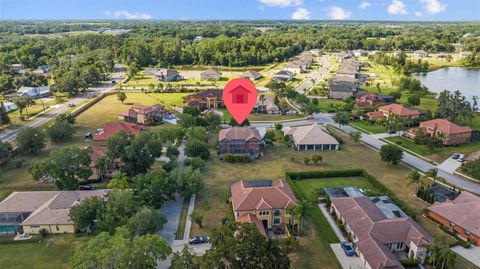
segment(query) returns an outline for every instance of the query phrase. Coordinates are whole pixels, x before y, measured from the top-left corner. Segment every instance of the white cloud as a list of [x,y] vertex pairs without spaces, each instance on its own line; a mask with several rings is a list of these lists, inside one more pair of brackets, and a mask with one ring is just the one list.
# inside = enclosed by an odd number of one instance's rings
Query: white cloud
[[259,0],[260,3],[266,5],[266,6],[277,7],[278,7],[299,6],[303,4],[303,0]]
[[295,20],[307,20],[311,18],[311,13],[305,8],[297,8],[295,12],[292,15],[292,19]]
[[446,4],[443,4],[437,0],[420,0],[421,4],[422,2],[423,7],[428,13],[432,14],[436,14],[446,10],[447,6]]
[[111,11],[107,10],[106,12],[105,10],[105,15],[111,17],[115,19],[119,19],[136,20],[148,20],[152,18],[153,17],[149,14],[145,13],[131,13],[125,10],[117,11]]
[[415,14],[415,16],[419,17],[422,16],[422,13],[418,11],[416,11]]
[[369,9],[367,8],[371,7],[371,3],[369,2],[361,2],[361,4],[359,6],[360,9]]
[[348,19],[351,15],[352,12],[346,10],[340,7],[336,6],[331,6],[333,7],[330,7],[327,14],[331,19],[338,20],[343,20]]
[[389,5],[387,10],[389,14],[399,14],[404,15],[408,13],[406,5],[400,0],[393,0],[391,4]]

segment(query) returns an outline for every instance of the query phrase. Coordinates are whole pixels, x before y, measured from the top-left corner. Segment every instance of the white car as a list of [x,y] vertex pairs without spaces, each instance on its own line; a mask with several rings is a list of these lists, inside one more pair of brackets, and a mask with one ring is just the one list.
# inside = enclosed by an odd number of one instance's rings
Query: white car
[[458,158],[457,159],[458,162],[463,162],[465,158],[466,157],[462,154],[459,154]]

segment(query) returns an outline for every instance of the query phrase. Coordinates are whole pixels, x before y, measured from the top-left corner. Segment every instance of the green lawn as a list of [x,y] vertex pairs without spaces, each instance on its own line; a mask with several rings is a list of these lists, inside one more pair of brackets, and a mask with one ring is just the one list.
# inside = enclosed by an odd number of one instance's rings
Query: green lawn
[[370,189],[371,185],[362,177],[331,177],[329,178],[317,178],[297,180],[293,180],[294,183],[305,196],[312,200],[314,200],[313,191],[318,188],[332,187],[345,186],[350,186],[354,185],[360,188],[365,189]]
[[369,122],[361,120],[357,121],[354,121],[350,122],[350,125],[362,131],[366,131],[375,134],[388,132],[387,131],[385,127],[378,124],[373,124]]
[[177,230],[175,235],[175,239],[178,240],[183,240],[184,236],[185,230],[186,221],[188,216],[188,211],[190,199],[190,197],[185,197],[183,200],[181,213],[180,218],[178,224]]
[[429,150],[426,146],[416,144],[411,140],[407,138],[403,137],[395,136],[397,137],[389,137],[385,139],[390,141],[416,153],[426,157],[434,161],[439,163],[450,157],[453,153],[461,153],[467,155],[471,153],[480,149],[480,141],[463,144],[455,146],[449,146],[438,148],[431,152]]
[[[85,243],[87,239],[86,237],[80,238],[70,235],[55,235],[48,238],[40,243],[36,242],[28,243],[22,243],[0,244],[0,268],[17,269],[23,269],[27,268],[38,269],[63,268],[70,268],[69,261],[77,248]],[[48,248],[46,241],[51,241],[53,244]]]
[[341,100],[329,99],[318,99],[318,106],[321,112],[335,112],[342,109],[344,107],[345,103],[345,102]]

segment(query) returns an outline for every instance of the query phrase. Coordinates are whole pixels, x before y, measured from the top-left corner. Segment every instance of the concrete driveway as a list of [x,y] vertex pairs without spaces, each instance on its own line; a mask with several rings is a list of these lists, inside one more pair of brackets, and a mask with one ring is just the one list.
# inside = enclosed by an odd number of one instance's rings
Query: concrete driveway
[[341,246],[342,245],[338,243],[336,244],[330,244],[330,246],[341,265],[343,269],[366,269],[366,268],[363,264],[361,259],[359,257],[355,256],[347,256]]
[[440,169],[453,174],[454,171],[461,166],[462,163],[456,160],[451,158],[451,156],[448,158],[443,162],[437,166]]
[[469,248],[468,249],[461,247],[463,246],[458,245],[458,246],[453,247],[452,250],[463,257],[471,262],[480,268],[480,247],[475,246],[473,245]]

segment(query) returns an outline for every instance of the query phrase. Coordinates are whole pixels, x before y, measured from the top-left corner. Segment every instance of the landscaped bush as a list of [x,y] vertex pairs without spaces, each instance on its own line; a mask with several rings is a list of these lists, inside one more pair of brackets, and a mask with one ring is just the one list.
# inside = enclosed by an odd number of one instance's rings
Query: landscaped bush
[[401,264],[405,267],[414,267],[416,268],[418,266],[419,262],[419,260],[417,259],[402,259],[404,260],[400,260]]
[[224,161],[231,163],[236,163],[241,162],[245,163],[247,162],[251,162],[251,160],[249,156],[245,154],[225,154],[223,158]]

